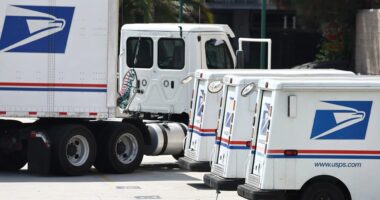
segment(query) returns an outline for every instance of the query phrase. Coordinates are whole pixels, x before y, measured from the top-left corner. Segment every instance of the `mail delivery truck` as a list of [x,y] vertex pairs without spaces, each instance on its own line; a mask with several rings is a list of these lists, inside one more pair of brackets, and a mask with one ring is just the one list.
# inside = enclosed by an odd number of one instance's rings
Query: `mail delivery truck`
[[179,82],[182,78],[198,69],[233,69],[236,62],[229,39],[235,35],[227,25],[192,24],[128,24],[119,29],[119,1],[89,0],[56,0],[52,1],[40,0],[1,0],[0,5],[0,117],[9,118],[32,118],[37,119],[35,123],[22,123],[18,120],[0,120],[0,170],[18,170],[28,162],[29,170],[37,172],[55,172],[71,175],[82,175],[93,165],[101,172],[118,173],[130,172],[138,167],[144,155],[181,155],[183,151],[183,143],[187,130],[188,116],[192,85],[184,85]]
[[[278,74],[278,76],[284,75],[285,76],[293,74],[293,73],[307,76],[314,73],[317,76],[344,75],[353,75],[352,72],[332,70],[290,70],[288,74],[286,70],[208,70],[198,70],[195,75],[193,95],[191,106],[189,129],[186,139],[185,150],[185,157],[179,159],[179,163],[180,167],[190,170],[197,171],[209,171],[211,163],[212,157],[216,153],[213,148],[216,136],[217,123],[220,115],[224,113],[224,106],[226,99],[227,91],[222,95],[223,91],[223,77],[226,75],[253,76],[253,82],[257,81],[259,77],[269,75]],[[234,79],[235,86],[239,87],[236,91],[247,84],[246,82],[249,78],[243,80],[241,79]],[[250,111],[241,107],[238,113],[241,115],[241,119],[251,118],[251,114],[245,115],[247,112],[250,113]],[[251,138],[249,133],[247,136],[247,141]],[[240,126],[239,131],[246,127]],[[230,86],[229,80],[225,83]],[[220,142],[220,136],[216,138]],[[251,102],[255,100],[256,96],[250,96],[255,99]],[[224,87],[226,89],[230,89],[230,87]],[[229,90],[229,94],[234,93]],[[245,137],[244,133],[241,137]],[[255,88],[250,86],[249,88]],[[247,130],[251,127],[249,126]]]
[[342,200],[379,200],[378,191],[379,182],[380,152],[380,124],[378,123],[380,94],[380,78],[363,76],[356,78],[322,79],[273,79],[260,81],[254,134],[254,139],[256,148],[251,151],[251,160],[248,166],[246,184],[238,186],[238,194],[248,199],[284,199],[290,195],[298,196],[302,200],[319,199]]
[[238,185],[244,183],[246,168],[248,161],[248,155],[252,146],[251,141],[254,121],[255,106],[257,95],[257,85],[259,80],[271,77],[290,77],[294,78],[303,77],[328,77],[332,78],[341,76],[343,77],[355,75],[351,72],[332,70],[269,70],[271,71],[254,72],[247,76],[228,75],[224,77],[224,97],[221,103],[221,111],[216,139],[214,146],[211,173],[204,175],[204,182],[211,187],[221,190],[236,190]]

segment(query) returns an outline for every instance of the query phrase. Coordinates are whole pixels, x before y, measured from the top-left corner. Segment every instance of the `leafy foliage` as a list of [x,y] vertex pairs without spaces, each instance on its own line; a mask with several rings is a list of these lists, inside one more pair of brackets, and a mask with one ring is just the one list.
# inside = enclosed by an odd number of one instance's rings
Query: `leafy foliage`
[[[120,0],[121,9],[119,10],[122,14],[122,23],[138,23],[161,22],[169,22],[173,23],[178,21],[179,9],[180,5],[178,0]],[[213,23],[213,17],[211,13],[204,5],[201,0],[184,0],[184,22],[200,22]],[[199,20],[199,14],[202,17]]]
[[380,8],[380,0],[333,0],[329,1],[323,0],[276,0],[279,5],[289,8],[295,9],[299,18],[303,28],[318,30],[322,33],[323,37],[320,46],[320,51],[317,56],[317,61],[321,61],[343,59],[349,60],[353,53],[353,49],[355,38],[355,24],[356,14],[359,9]]

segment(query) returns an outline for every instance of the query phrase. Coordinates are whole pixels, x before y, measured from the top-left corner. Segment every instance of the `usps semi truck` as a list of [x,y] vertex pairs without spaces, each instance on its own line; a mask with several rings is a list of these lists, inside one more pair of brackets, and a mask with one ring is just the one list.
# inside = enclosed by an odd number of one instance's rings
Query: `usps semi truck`
[[[0,8],[0,117],[9,118],[33,118],[38,120],[33,123],[22,123],[17,120],[0,120],[0,170],[18,170],[28,162],[29,170],[37,172],[55,172],[71,175],[82,175],[93,165],[101,172],[123,173],[132,171],[138,167],[144,154],[154,155],[167,154],[177,155],[182,153],[187,121],[192,85],[183,85],[179,83],[181,78],[197,69],[223,69],[234,68],[235,58],[229,39],[235,35],[227,25],[172,24],[132,24],[123,26],[121,33],[118,27],[118,1],[87,0],[77,1],[67,1],[59,0],[51,1],[1,0]],[[146,124],[145,119],[151,120]]]
[[274,70],[251,73],[247,76],[228,75],[224,77],[224,90],[223,99],[221,103],[219,123],[216,139],[214,146],[211,173],[204,175],[204,182],[209,186],[221,190],[236,190],[238,185],[244,183],[249,152],[252,146],[251,141],[253,129],[256,98],[257,98],[257,85],[259,80],[271,77],[291,77],[295,78],[302,77],[339,77],[354,76],[353,72],[333,70],[296,70]]
[[278,80],[264,80],[259,83],[258,108],[256,115],[255,132],[256,150],[251,151],[251,160],[247,173],[247,179],[245,184],[238,187],[238,194],[248,199],[283,199],[293,193],[302,200],[319,199],[342,200],[375,200],[379,199],[378,195],[379,175],[377,171],[380,166],[379,157],[380,151],[378,113],[380,97],[380,78],[362,77],[360,78],[344,78],[333,80],[320,79]]

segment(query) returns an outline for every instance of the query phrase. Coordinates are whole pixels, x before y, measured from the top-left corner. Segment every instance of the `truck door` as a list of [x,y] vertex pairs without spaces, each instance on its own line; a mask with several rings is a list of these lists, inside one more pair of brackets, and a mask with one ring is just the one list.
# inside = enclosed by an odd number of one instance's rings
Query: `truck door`
[[187,75],[188,71],[185,61],[185,54],[191,53],[186,51],[185,44],[185,40],[182,38],[160,38],[157,42],[157,71],[154,71],[154,76],[151,78],[157,79],[156,83],[158,87],[156,88],[157,90],[163,98],[160,100],[164,105],[169,103],[168,113],[172,113],[176,110],[184,112],[183,107],[181,103],[187,103],[184,105],[188,105],[188,90],[184,87],[188,87],[180,83],[181,79]]
[[268,133],[270,126],[270,115],[272,103],[272,92],[270,91],[264,91],[262,95],[261,101],[259,118],[258,125],[258,129],[256,132],[256,150],[254,158],[253,166],[251,174],[253,174],[257,177],[261,177],[265,165],[266,151],[268,140]]
[[138,32],[131,31],[125,33],[126,70],[120,70],[121,78],[125,75],[129,69],[134,68],[137,74],[137,84],[142,91],[134,97],[129,109],[131,111],[158,113],[180,113],[185,112],[188,105],[189,92],[185,85],[180,84],[180,80],[188,74],[188,64],[186,57],[191,53],[186,51],[185,44],[187,34],[184,34],[182,38],[178,35],[171,32],[154,32],[154,36],[151,32],[146,32],[142,31]]

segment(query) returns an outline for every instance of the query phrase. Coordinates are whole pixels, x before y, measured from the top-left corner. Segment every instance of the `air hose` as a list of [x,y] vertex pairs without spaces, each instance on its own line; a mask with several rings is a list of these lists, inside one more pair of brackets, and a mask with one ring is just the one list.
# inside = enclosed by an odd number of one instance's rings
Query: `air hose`
[[137,91],[133,91],[134,87],[133,84],[137,79],[137,74],[134,68],[131,68],[124,76],[120,91],[119,92],[120,97],[118,99],[118,106],[122,109],[126,109],[128,106],[130,102],[130,100],[132,101],[131,96],[132,98],[132,93]]

